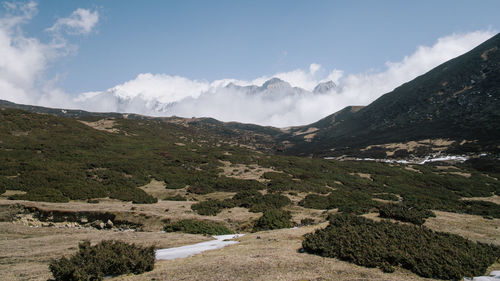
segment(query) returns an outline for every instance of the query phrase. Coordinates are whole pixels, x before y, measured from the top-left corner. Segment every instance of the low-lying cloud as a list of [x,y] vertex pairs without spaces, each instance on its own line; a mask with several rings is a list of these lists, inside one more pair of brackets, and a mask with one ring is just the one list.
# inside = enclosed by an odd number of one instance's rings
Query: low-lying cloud
[[[105,90],[88,92],[73,96],[58,88],[56,79],[46,79],[45,70],[48,64],[59,57],[71,53],[75,46],[68,44],[64,36],[73,35],[90,34],[100,20],[97,11],[78,9],[66,18],[60,18],[50,27],[45,30],[54,36],[50,43],[42,43],[36,38],[26,37],[22,31],[22,25],[30,21],[37,11],[36,4],[32,2],[21,4],[5,2],[4,7],[5,12],[0,19],[0,98],[19,103],[66,108],[77,108],[91,111],[136,113],[156,116],[211,117],[224,121],[235,121],[282,127],[311,123],[349,105],[366,105],[398,86],[426,72],[444,62],[466,52],[494,35],[494,31],[478,31],[451,35],[439,38],[433,46],[419,46],[414,53],[405,57],[400,62],[387,62],[382,70],[373,70],[362,73],[345,75],[341,69],[324,69],[321,65],[313,63],[306,69],[299,69],[267,76],[258,77],[250,81],[234,79],[224,79],[212,81],[196,80],[165,74],[141,73],[134,79]],[[318,84],[327,81],[333,81],[337,86],[326,91],[312,92]],[[262,87],[264,83],[275,76],[291,85],[281,84],[268,88]]]

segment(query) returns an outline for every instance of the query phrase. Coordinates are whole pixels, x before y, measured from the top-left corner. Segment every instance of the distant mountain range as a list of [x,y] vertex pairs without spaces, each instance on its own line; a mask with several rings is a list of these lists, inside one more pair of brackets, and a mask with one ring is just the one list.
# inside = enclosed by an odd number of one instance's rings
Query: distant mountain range
[[[377,158],[421,156],[433,153],[454,154],[487,152],[498,154],[500,145],[500,33],[469,52],[449,61],[384,95],[367,106],[351,106],[309,125],[284,129],[232,122],[221,122],[211,118],[199,118],[187,119],[174,117],[166,118],[156,118],[169,122],[180,122],[188,125],[211,130],[217,133],[236,138],[242,142],[264,150],[287,154],[320,157],[331,157],[348,156]],[[261,95],[271,98],[280,98],[284,95],[309,95],[329,93],[337,86],[331,81],[318,84],[312,92],[292,86],[288,83],[277,78],[272,78],[260,86],[241,86],[230,83],[225,88],[241,91],[249,95]],[[154,118],[135,114],[109,113],[94,113],[78,110],[53,109],[34,106],[13,104],[7,101],[0,101],[0,107],[16,108],[35,112],[75,118],[90,117],[109,118],[147,119]],[[169,104],[151,104],[158,110],[166,110]],[[119,102],[126,103],[126,98],[115,95]]]

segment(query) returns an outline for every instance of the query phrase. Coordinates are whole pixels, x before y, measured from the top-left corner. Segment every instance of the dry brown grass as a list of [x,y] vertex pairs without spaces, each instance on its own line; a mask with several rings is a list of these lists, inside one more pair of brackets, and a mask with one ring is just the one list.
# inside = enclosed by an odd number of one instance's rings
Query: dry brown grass
[[494,196],[486,197],[466,197],[462,198],[462,200],[473,201],[486,201],[498,204],[500,205],[500,196],[496,195],[492,195]]
[[312,232],[315,228],[327,226],[323,225],[271,231],[248,234],[238,239],[240,243],[216,250],[206,252],[192,257],[168,261],[157,261],[154,271],[139,275],[131,275],[118,277],[112,280],[154,280],[215,280],[305,280],[432,280],[419,277],[407,271],[399,269],[394,273],[387,274],[376,268],[366,268],[331,258],[323,258],[318,256],[297,252],[301,247],[302,236],[306,233]]
[[500,219],[486,219],[482,217],[473,215],[461,214],[438,211],[433,211],[436,215],[436,217],[427,219],[424,225],[436,231],[447,232],[455,234],[471,239],[471,240],[500,245]]
[[172,194],[171,190],[167,190],[166,188],[166,184],[164,182],[153,179],[151,182],[143,186],[138,187],[142,189],[147,193],[159,199],[162,199]]
[[266,172],[279,172],[269,168],[265,168],[255,164],[250,165],[238,164],[233,164],[228,161],[220,161],[223,165],[222,167],[223,171],[221,175],[228,177],[240,179],[246,179],[257,180],[262,182],[267,181],[261,177]]
[[[121,232],[114,230],[105,230],[45,227],[32,228],[22,224],[0,223],[0,269],[2,280],[47,280],[50,276],[48,265],[50,259],[70,254],[76,251],[77,243],[85,239],[97,242],[103,239],[115,239],[147,245],[155,244],[162,248],[166,248],[199,242],[208,239],[204,236],[175,233],[159,233],[164,219],[176,220],[190,218],[209,220],[224,223],[237,230],[250,230],[251,222],[259,217],[261,213],[251,213],[245,208],[226,209],[216,216],[199,216],[189,208],[194,202],[160,201],[156,204],[134,204],[110,200],[103,200],[98,204],[89,204],[84,202],[52,203],[0,200],[0,205],[19,203],[44,209],[83,211],[104,211],[116,213],[120,218],[141,221],[152,225],[149,232]],[[239,239],[241,243],[217,250],[206,252],[192,257],[169,261],[158,261],[153,271],[146,274],[117,277],[112,280],[202,280],[427,280],[405,270],[398,269],[394,274],[386,274],[375,268],[367,268],[330,258],[324,258],[313,255],[298,253],[303,235],[319,227],[326,227],[326,222],[319,225],[290,229],[251,233]],[[435,211],[437,217],[428,219],[425,225],[433,230],[454,233],[473,240],[500,245],[500,219],[489,220],[476,216]],[[293,205],[284,208],[291,212],[293,221],[297,223],[304,218],[311,218],[323,222],[327,215],[337,211],[324,212]],[[218,193],[204,196],[226,197],[231,193]],[[378,213],[372,213],[364,216],[378,221]],[[299,193],[291,198],[298,200],[304,195]],[[496,265],[490,269],[499,269]]]
[[51,277],[48,267],[50,260],[66,255],[73,254],[77,249],[78,243],[84,240],[90,240],[93,244],[102,240],[114,239],[142,245],[156,245],[160,248],[165,248],[179,246],[209,240],[209,238],[199,235],[194,235],[179,233],[141,232],[122,232],[110,230],[106,230],[63,228],[43,227],[45,228],[34,228],[22,225],[4,222],[0,222],[0,247],[2,250],[0,253],[0,280],[46,280]]
[[93,122],[89,122],[80,120],[78,121],[88,126],[97,130],[99,130],[112,133],[117,133],[120,131],[117,129],[112,127],[116,126],[115,125],[115,120],[111,119],[103,119]]

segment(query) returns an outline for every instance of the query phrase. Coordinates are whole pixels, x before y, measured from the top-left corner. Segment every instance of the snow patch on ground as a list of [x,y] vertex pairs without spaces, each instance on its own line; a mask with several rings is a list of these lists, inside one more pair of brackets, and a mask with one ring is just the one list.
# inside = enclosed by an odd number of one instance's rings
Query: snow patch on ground
[[[433,162],[441,162],[445,161],[456,162],[460,162],[459,163],[467,161],[471,157],[462,155],[449,155],[445,156],[427,156],[422,158],[406,159],[399,160],[391,159],[385,159],[363,158],[357,158],[335,157],[324,157],[324,159],[331,160],[341,160],[339,161],[345,160],[366,161],[370,161],[388,163],[411,164],[423,164]],[[482,154],[479,156],[484,156],[487,154]]]
[[237,241],[231,240],[242,236],[245,234],[234,234],[232,235],[224,235],[212,236],[215,240],[203,242],[195,244],[172,248],[162,249],[157,250],[155,256],[157,260],[171,260],[179,258],[183,258],[198,254],[208,250],[212,250],[222,248],[226,246],[238,243]]

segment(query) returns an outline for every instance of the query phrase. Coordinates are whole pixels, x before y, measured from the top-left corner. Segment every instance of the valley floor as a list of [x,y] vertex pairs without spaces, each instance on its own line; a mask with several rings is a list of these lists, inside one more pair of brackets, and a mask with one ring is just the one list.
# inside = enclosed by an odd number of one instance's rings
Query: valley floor
[[[129,275],[117,277],[111,280],[343,280],[429,280],[402,269],[390,274],[384,273],[379,268],[366,268],[336,259],[326,258],[299,252],[303,235],[312,232],[317,228],[326,227],[326,222],[318,225],[287,229],[250,233],[237,239],[240,243],[220,249],[205,252],[191,257],[167,261],[156,261],[154,270],[140,275]],[[146,245],[155,245],[159,248],[176,247],[211,240],[208,236],[177,233],[163,233],[155,227],[145,231],[121,231],[117,229],[99,230],[92,228],[64,227],[66,226],[52,227],[28,226],[26,222],[0,222],[0,274],[6,280],[46,280],[51,277],[48,267],[50,260],[76,252],[78,243],[86,239],[94,243],[106,239],[114,239]],[[425,225],[435,230],[459,234],[472,240],[500,245],[500,219],[486,219],[476,216],[443,212],[436,212],[437,217],[429,219]],[[183,213],[188,216],[189,202],[161,201],[157,204],[143,205],[135,205],[125,202],[90,204],[81,202],[61,203],[45,203],[22,201],[0,200],[0,205],[19,203],[46,209],[87,210],[98,210],[106,207],[107,211],[127,211],[131,217],[148,214],[152,217],[165,213],[165,208],[176,215]],[[248,214],[243,214],[240,208],[234,208],[218,215],[204,218],[215,221],[226,221],[238,218],[249,219]],[[295,217],[305,216],[298,210],[294,210]],[[489,270],[500,269],[500,264],[494,264]],[[367,217],[378,219],[375,214],[368,214]],[[306,216],[318,216],[322,213],[308,214]]]

